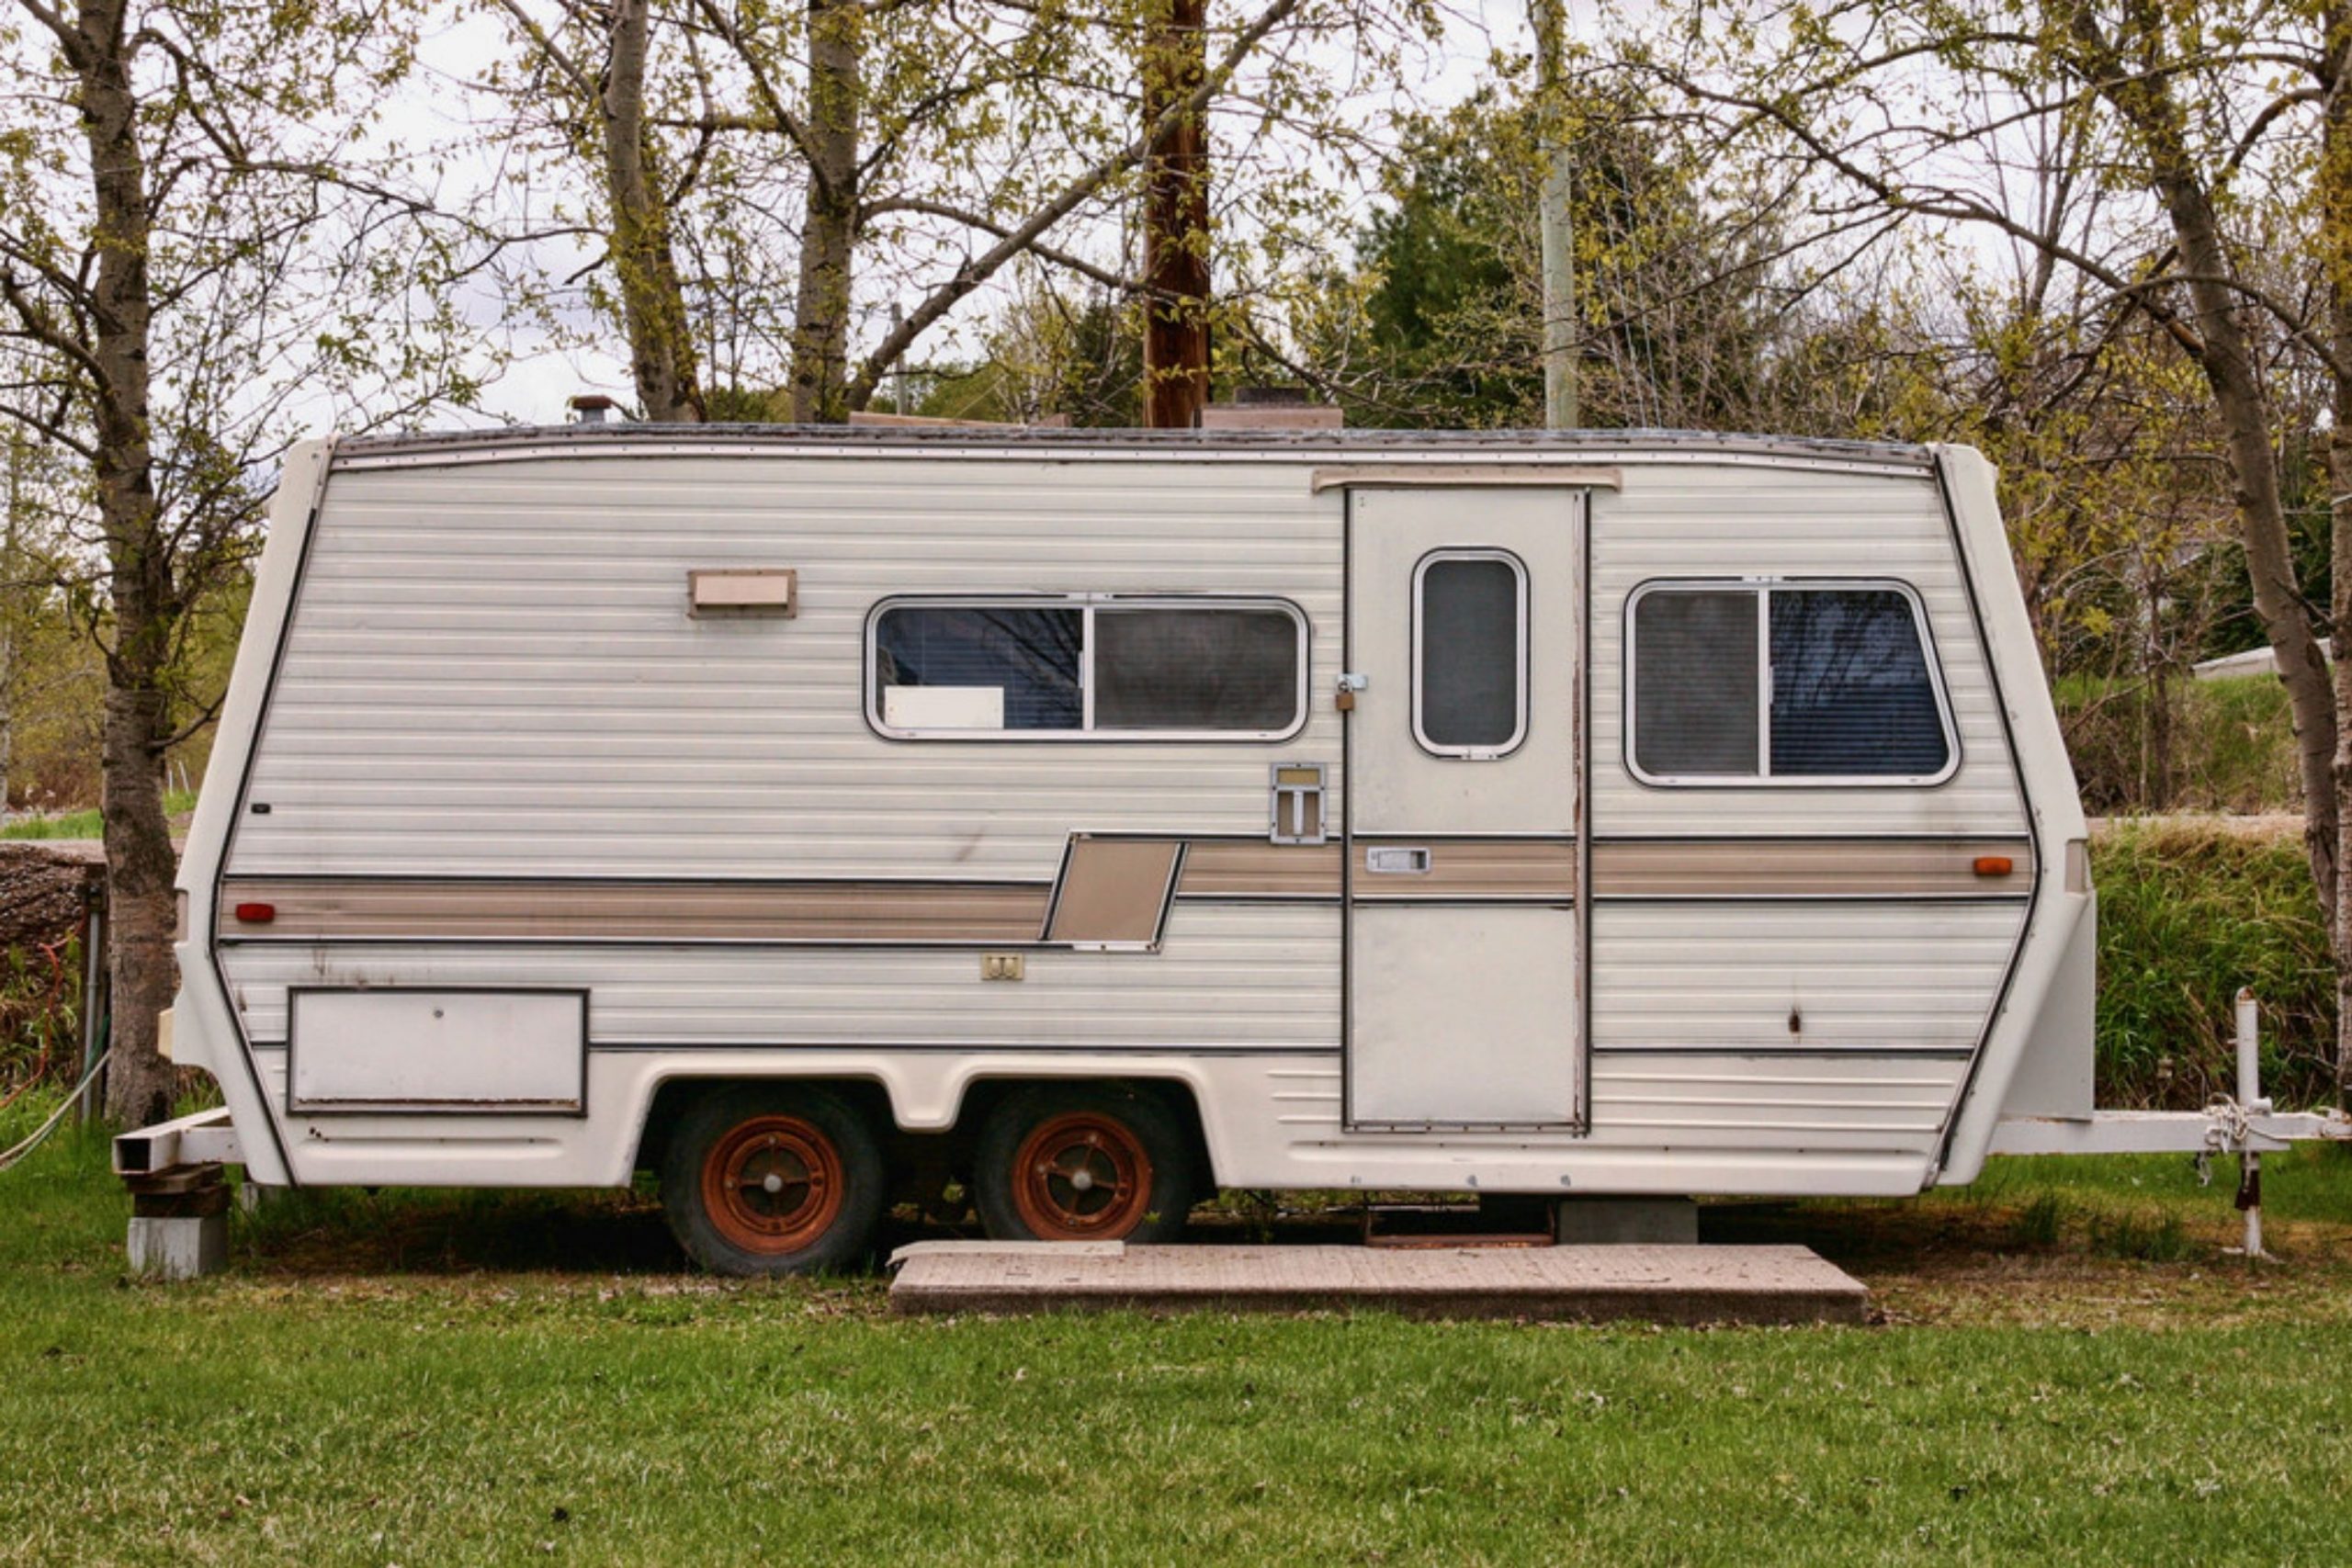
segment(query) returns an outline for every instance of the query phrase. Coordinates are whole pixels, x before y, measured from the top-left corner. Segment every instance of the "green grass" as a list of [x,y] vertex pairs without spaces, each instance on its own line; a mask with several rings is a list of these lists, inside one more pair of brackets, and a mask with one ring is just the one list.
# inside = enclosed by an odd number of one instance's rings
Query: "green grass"
[[[32,818],[0,828],[0,840],[95,840],[103,836],[103,815],[96,807],[51,817]],[[187,791],[168,791],[165,796],[166,814],[177,818],[194,810],[197,795]]]
[[[729,1285],[682,1273],[641,1246],[642,1207],[615,1197],[352,1194],[241,1225],[231,1275],[175,1288],[125,1283],[119,1252],[125,1205],[96,1139],[55,1145],[0,1184],[0,1562],[35,1563],[1317,1562],[2341,1561],[2341,1479],[2352,1471],[2352,1385],[2335,1374],[2352,1317],[2335,1250],[2352,1228],[2352,1162],[2298,1156],[2272,1184],[2327,1231],[2308,1259],[2254,1272],[2214,1253],[2230,1223],[2225,1191],[2195,1189],[2181,1161],[2002,1163],[1983,1188],[1909,1204],[1826,1204],[1782,1221],[1877,1263],[1852,1263],[1921,1327],[1713,1332],[1403,1322],[1387,1314],[894,1320],[875,1281]],[[2114,1258],[2087,1236],[2122,1213],[2179,1236],[2180,1259]],[[2024,1247],[1951,1240],[1977,1224],[1996,1234],[2045,1196],[2056,1221]],[[560,1258],[561,1267],[501,1272],[487,1258]],[[2040,1301],[2054,1326],[2009,1321],[2019,1303]]]
[[2333,1100],[2331,1052],[2335,1024],[2333,966],[2299,835],[2247,833],[2216,822],[2115,822],[2094,843],[2093,874],[2100,902],[2097,1077],[2100,1105],[2197,1107],[2233,1084],[2233,1010],[2236,988],[2251,985],[2263,1006],[2264,1088],[2283,1104],[2313,1104]]

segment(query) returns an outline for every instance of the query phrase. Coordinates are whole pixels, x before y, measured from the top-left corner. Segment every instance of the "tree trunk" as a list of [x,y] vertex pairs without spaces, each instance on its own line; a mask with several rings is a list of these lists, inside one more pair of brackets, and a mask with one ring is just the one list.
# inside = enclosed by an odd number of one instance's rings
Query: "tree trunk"
[[[2141,139],[2149,163],[2150,179],[2174,230],[2199,341],[2195,356],[2212,393],[2223,430],[2256,607],[2276,655],[2293,719],[2305,811],[2305,847],[2332,942],[2343,942],[2338,916],[2337,694],[2317,635],[2309,621],[2293,573],[2269,409],[2254,354],[2239,317],[2242,299],[2228,282],[2236,273],[2210,194],[2194,165],[2170,76],[2154,69],[2134,70],[2118,55],[2087,9],[2077,6],[2068,10],[2072,32],[2087,57],[2086,73]],[[2135,18],[2152,37],[2163,19],[2149,12]]]
[[1542,347],[1547,428],[1574,429],[1580,420],[1577,355],[1578,323],[1576,302],[1572,219],[1573,165],[1566,132],[1566,0],[1537,0],[1532,8],[1537,43],[1544,174],[1539,197],[1543,294]]
[[[1147,155],[1144,233],[1147,317],[1145,342],[1145,424],[1153,428],[1195,428],[1209,392],[1209,180],[1205,114],[1180,117]],[[1205,0],[1151,0],[1142,61],[1142,117],[1147,127],[1197,89],[1206,75]]]
[[2294,575],[2272,435],[2272,422],[2257,368],[2237,314],[2239,299],[2222,279],[2234,275],[2210,201],[2200,185],[2178,175],[2164,180],[2161,193],[2174,221],[2185,268],[2199,280],[2189,286],[2203,350],[2199,358],[2222,418],[2235,491],[2235,501],[2256,606],[2273,648],[2288,694],[2298,745],[2299,772],[2305,797],[2305,846],[2323,908],[2333,933],[2337,900],[2337,815],[2335,769],[2338,738],[2337,707],[2327,660],[2306,614]]
[[860,209],[859,123],[862,97],[862,9],[855,0],[809,0],[808,128],[810,186],[799,254],[791,369],[791,415],[797,423],[839,423],[849,412],[848,368],[854,259]]
[[674,261],[666,200],[654,152],[646,135],[644,85],[650,46],[650,0],[611,0],[608,60],[601,102],[608,190],[612,207],[611,259],[618,279],[637,395],[644,420],[655,423],[700,423],[705,417],[691,328]]
[[[2336,743],[2333,762],[2336,810],[2333,826],[2339,866],[2352,852],[2352,0],[2335,0],[2325,10],[2325,57],[2330,73],[2317,177],[2320,249],[2329,293],[2329,339],[2338,367],[2334,379],[2334,419],[2328,446],[2331,486],[2331,619],[2337,656],[2333,662]],[[2332,908],[2338,1013],[2335,1061],[2339,1101],[2352,1110],[2352,877],[2339,877]]]
[[85,0],[79,15],[81,107],[92,174],[96,267],[91,351],[97,455],[94,472],[96,501],[111,570],[113,630],[102,754],[110,966],[111,1061],[107,1100],[109,1115],[126,1126],[161,1119],[170,1112],[174,1074],[157,1053],[157,1020],[172,997],[175,860],[164,803],[162,760],[169,731],[164,677],[178,611],[168,545],[157,524],[149,423],[149,342],[153,312],[148,267],[152,223],[122,0]]

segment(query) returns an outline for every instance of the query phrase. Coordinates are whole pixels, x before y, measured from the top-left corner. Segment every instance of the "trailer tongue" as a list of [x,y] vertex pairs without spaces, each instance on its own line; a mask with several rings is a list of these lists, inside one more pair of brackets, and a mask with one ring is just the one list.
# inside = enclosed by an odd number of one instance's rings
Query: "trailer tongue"
[[2352,1142],[2352,1119],[2340,1111],[2280,1112],[2260,1092],[2257,1002],[2250,987],[2241,987],[2235,998],[2236,1095],[2215,1097],[2203,1111],[2099,1111],[2086,1120],[2006,1118],[1996,1130],[1991,1153],[2023,1156],[2139,1153],[2188,1153],[2196,1156],[2200,1180],[2210,1180],[2210,1160],[2213,1156],[2235,1155],[2241,1177],[2235,1203],[2245,1215],[2244,1255],[2263,1257],[2259,1160],[2264,1152],[2281,1152],[2296,1142]]

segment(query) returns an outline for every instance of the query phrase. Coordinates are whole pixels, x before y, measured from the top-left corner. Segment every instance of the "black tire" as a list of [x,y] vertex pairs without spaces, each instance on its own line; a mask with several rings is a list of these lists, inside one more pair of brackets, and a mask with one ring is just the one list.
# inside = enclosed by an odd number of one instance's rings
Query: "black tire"
[[662,1154],[660,1186],[665,1216],[680,1246],[697,1263],[714,1273],[748,1277],[842,1271],[865,1264],[885,1207],[885,1176],[879,1143],[866,1116],[834,1092],[817,1087],[748,1084],[713,1089],[697,1098],[680,1118]]
[[984,1122],[976,1150],[973,1194],[987,1234],[996,1239],[1172,1241],[1180,1237],[1203,1180],[1193,1132],[1183,1118],[1157,1095],[1114,1085],[1076,1084],[1027,1087],[1000,1102]]

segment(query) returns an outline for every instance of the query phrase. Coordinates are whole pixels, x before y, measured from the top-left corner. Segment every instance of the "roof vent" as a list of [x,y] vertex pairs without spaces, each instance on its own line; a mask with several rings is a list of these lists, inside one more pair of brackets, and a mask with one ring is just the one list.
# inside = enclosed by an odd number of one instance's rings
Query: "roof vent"
[[583,424],[601,424],[611,419],[618,407],[614,398],[601,393],[583,393],[569,398],[566,406],[571,414],[573,423]]

